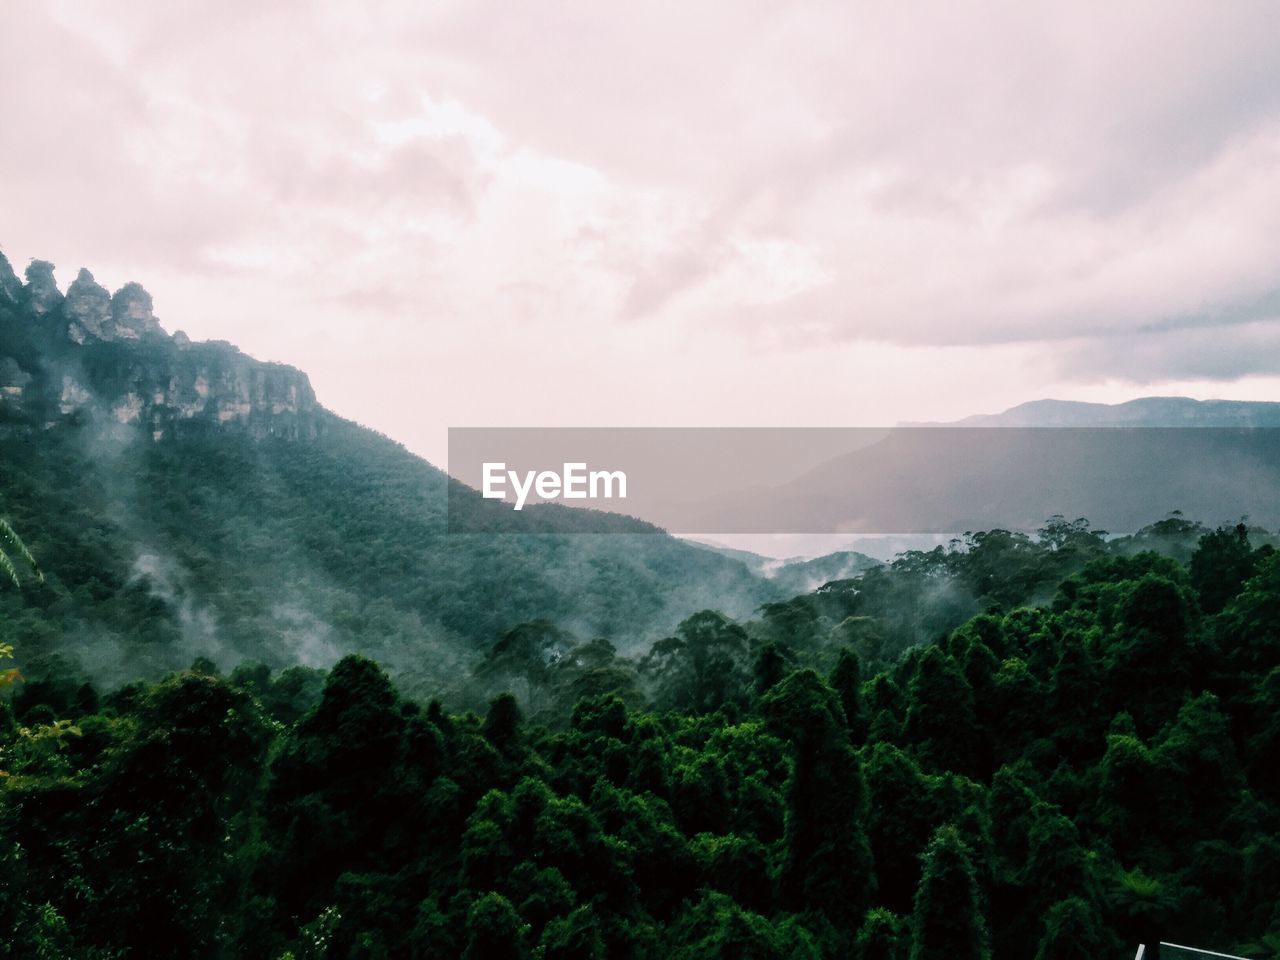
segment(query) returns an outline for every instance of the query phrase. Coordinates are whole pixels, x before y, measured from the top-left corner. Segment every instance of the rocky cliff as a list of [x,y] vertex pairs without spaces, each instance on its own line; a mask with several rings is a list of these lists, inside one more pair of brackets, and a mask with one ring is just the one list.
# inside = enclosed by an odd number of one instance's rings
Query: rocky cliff
[[153,313],[152,297],[139,283],[127,283],[112,295],[83,268],[64,293],[55,281],[53,264],[36,259],[26,268],[24,284],[0,253],[0,423],[8,430],[36,427],[50,428],[63,423],[97,423],[116,429],[136,429],[156,441],[202,430],[241,429],[255,436],[307,437],[318,434],[324,415],[305,374],[292,367],[257,361],[224,341],[194,343],[180,331],[168,336]]

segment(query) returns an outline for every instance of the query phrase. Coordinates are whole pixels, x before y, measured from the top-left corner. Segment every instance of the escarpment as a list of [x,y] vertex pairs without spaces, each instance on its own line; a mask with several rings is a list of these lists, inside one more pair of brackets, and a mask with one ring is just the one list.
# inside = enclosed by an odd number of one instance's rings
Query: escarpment
[[138,283],[129,282],[112,294],[83,268],[64,292],[57,286],[52,263],[33,260],[20,281],[7,259],[0,253],[0,423],[6,431],[95,423],[118,429],[135,429],[154,441],[206,430],[243,430],[257,437],[275,436],[295,439],[318,435],[324,416],[306,374],[292,367],[259,361],[223,341],[193,342],[181,331],[168,335],[155,315],[151,295]]

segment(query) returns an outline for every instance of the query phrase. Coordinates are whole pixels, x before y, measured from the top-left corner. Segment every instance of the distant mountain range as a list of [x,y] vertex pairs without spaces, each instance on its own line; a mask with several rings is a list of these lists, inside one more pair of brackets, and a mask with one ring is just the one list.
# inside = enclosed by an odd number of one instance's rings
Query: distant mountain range
[[1191,430],[1129,423],[1122,427],[1096,426],[1027,427],[977,425],[894,429],[876,442],[835,457],[787,482],[764,491],[752,491],[722,507],[712,500],[689,512],[686,529],[713,533],[938,534],[997,528],[1034,531],[1050,516],[1083,517],[1112,532],[1131,532],[1175,510],[1209,523],[1235,522],[1244,514],[1271,530],[1280,524],[1280,430],[1267,427],[1210,427],[1207,423]]
[[1131,531],[1175,509],[1208,522],[1233,522],[1245,515],[1274,528],[1280,518],[1280,402],[1200,400],[1181,397],[1145,397],[1114,405],[1046,399],[1025,403],[1001,413],[968,417],[949,425],[915,425],[814,469],[772,493],[782,513],[774,522],[806,529],[803,518],[858,516],[865,527],[899,532],[985,529],[996,526],[1031,530],[1050,515],[1084,516],[1114,531]]
[[974,427],[1280,427],[1280,402],[1241,401],[1216,399],[1199,400],[1183,397],[1144,397],[1117,404],[1091,403],[1046,399],[1027,402],[998,414],[970,416],[950,424],[928,424],[934,426],[952,425]]

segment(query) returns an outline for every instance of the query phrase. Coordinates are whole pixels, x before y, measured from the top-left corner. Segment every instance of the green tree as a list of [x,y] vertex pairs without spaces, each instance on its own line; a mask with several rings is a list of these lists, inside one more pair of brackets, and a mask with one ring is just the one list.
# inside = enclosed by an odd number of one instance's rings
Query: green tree
[[849,730],[851,740],[856,747],[866,741],[868,726],[867,711],[862,698],[862,687],[863,683],[860,659],[852,649],[846,647],[841,649],[835,666],[830,674],[830,684],[839,696]]
[[1126,944],[1146,944],[1150,955],[1154,946],[1164,940],[1177,908],[1177,895],[1172,882],[1160,876],[1149,874],[1137,867],[1132,870],[1119,870],[1112,880],[1106,898],[1113,927]]
[[753,669],[755,688],[757,695],[762,695],[783,679],[787,668],[787,662],[776,643],[768,643],[761,650],[755,662]]
[[926,768],[938,771],[948,770],[969,775],[978,774],[980,765],[976,732],[977,724],[972,690],[953,658],[936,646],[930,646],[920,656],[910,683],[905,734],[907,741],[914,745]]
[[1119,590],[1117,634],[1107,648],[1106,666],[1113,695],[1134,717],[1143,732],[1153,731],[1172,718],[1191,682],[1196,661],[1190,638],[1194,600],[1186,589],[1169,577],[1149,571],[1139,579],[1123,585]]
[[900,742],[905,712],[907,708],[906,696],[898,683],[889,673],[878,673],[863,685],[863,697],[869,719],[867,738],[869,742]]
[[1084,552],[1095,551],[1105,546],[1106,531],[1091,530],[1089,521],[1082,517],[1068,522],[1060,513],[1048,519],[1043,527],[1037,531],[1037,540],[1052,552],[1064,552],[1069,551]]
[[1196,552],[1192,555],[1189,567],[1191,582],[1198,592],[1202,609],[1209,614],[1220,612],[1232,598],[1237,595],[1243,585],[1256,571],[1257,558],[1250,544],[1248,527],[1243,521],[1233,528],[1221,527],[1201,537]]
[[523,680],[525,688],[525,703],[530,714],[536,714],[557,676],[557,668],[561,661],[570,656],[578,645],[573,635],[545,618],[516,625],[504,632],[475,671],[479,676]]
[[660,701],[677,709],[698,713],[712,712],[724,704],[741,700],[747,687],[746,659],[748,650],[748,638],[743,628],[725,615],[716,611],[704,610],[680,622],[674,636],[658,641],[642,662],[641,668],[654,684]]
[[402,744],[407,723],[395,690],[385,672],[369,659],[354,655],[341,659],[330,672],[319,705],[289,733],[273,760],[266,793],[266,824],[270,850],[260,875],[267,891],[290,913],[315,916],[328,905],[327,893],[343,872],[370,872],[388,866],[388,857],[404,857],[409,851],[386,840],[400,828],[393,813],[415,809],[404,793],[417,778],[404,776]]
[[514,756],[519,745],[521,717],[519,706],[514,696],[505,692],[492,700],[484,722],[483,735],[499,752],[506,756]]
[[1046,898],[1050,903],[1084,893],[1086,856],[1075,824],[1058,809],[1042,802],[1033,806],[1027,840],[1028,856],[1023,881],[1023,886],[1036,892],[1036,907],[1038,911],[1044,910]]
[[541,960],[606,960],[606,949],[599,931],[599,927],[590,907],[583,906],[573,911],[565,917],[555,919],[548,923],[541,937]]
[[762,709],[774,733],[793,747],[793,767],[787,786],[784,857],[779,876],[779,894],[783,907],[793,910],[819,909],[839,928],[851,932],[864,913],[875,885],[870,849],[864,828],[866,791],[861,764],[850,744],[841,706],[835,694],[813,670],[803,670],[790,675],[763,697]]
[[912,943],[909,960],[988,960],[990,953],[987,930],[978,886],[969,851],[954,826],[944,825],[936,831],[925,852],[920,884],[917,891],[912,922]]
[[1250,704],[1256,719],[1254,726],[1255,732],[1249,742],[1247,753],[1250,771],[1250,782],[1274,804],[1280,804],[1280,665],[1268,672],[1256,685]]
[[464,960],[520,960],[524,955],[522,940],[523,926],[519,916],[506,898],[497,893],[488,893],[477,899],[469,909],[466,921],[467,944],[463,956]]
[[925,779],[912,758],[893,744],[879,743],[864,750],[869,796],[868,833],[879,883],[878,890],[879,901],[895,913],[906,915],[911,910],[920,875],[920,857],[930,838],[934,821],[932,805]]
[[1163,785],[1165,807],[1161,819],[1165,836],[1188,838],[1215,834],[1221,821],[1229,816],[1246,781],[1238,759],[1230,721],[1221,709],[1219,699],[1212,693],[1206,692],[1184,701],[1174,722],[1167,728],[1154,752],[1155,762],[1169,772]]
[[1063,639],[1061,654],[1052,671],[1046,699],[1047,713],[1053,720],[1052,736],[1068,759],[1078,762],[1093,755],[1102,747],[1106,716],[1099,703],[1100,681],[1098,665],[1080,636],[1071,635]]
[[784,920],[775,925],[767,918],[743,909],[722,893],[708,892],[677,918],[671,929],[672,957],[676,960],[771,960],[784,956],[791,960],[817,960],[821,955],[811,937],[803,930]]
[[1097,912],[1079,897],[1072,897],[1055,903],[1047,912],[1044,922],[1044,933],[1036,953],[1035,960],[1094,960],[1105,952],[1096,918]]
[[1217,644],[1224,657],[1235,671],[1264,672],[1280,664],[1280,552],[1262,558],[1254,576],[1246,582],[1241,592],[1227,604],[1216,624]]
[[868,911],[855,941],[855,956],[860,960],[904,960],[909,937],[908,925],[905,919],[884,908],[875,908]]

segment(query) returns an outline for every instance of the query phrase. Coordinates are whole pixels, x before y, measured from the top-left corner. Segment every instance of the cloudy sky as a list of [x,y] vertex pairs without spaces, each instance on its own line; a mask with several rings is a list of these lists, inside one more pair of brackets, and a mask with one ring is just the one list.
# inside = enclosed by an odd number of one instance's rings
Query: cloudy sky
[[1107,401],[1154,393],[1280,399],[1280,9],[1271,3],[992,4],[714,3],[103,3],[80,1],[0,6],[0,246],[20,272],[32,256],[53,260],[64,285],[85,265],[110,288],[136,278],[152,292],[162,324],[306,369],[325,404],[441,461],[447,425],[853,425],[954,418],[1044,396]]

